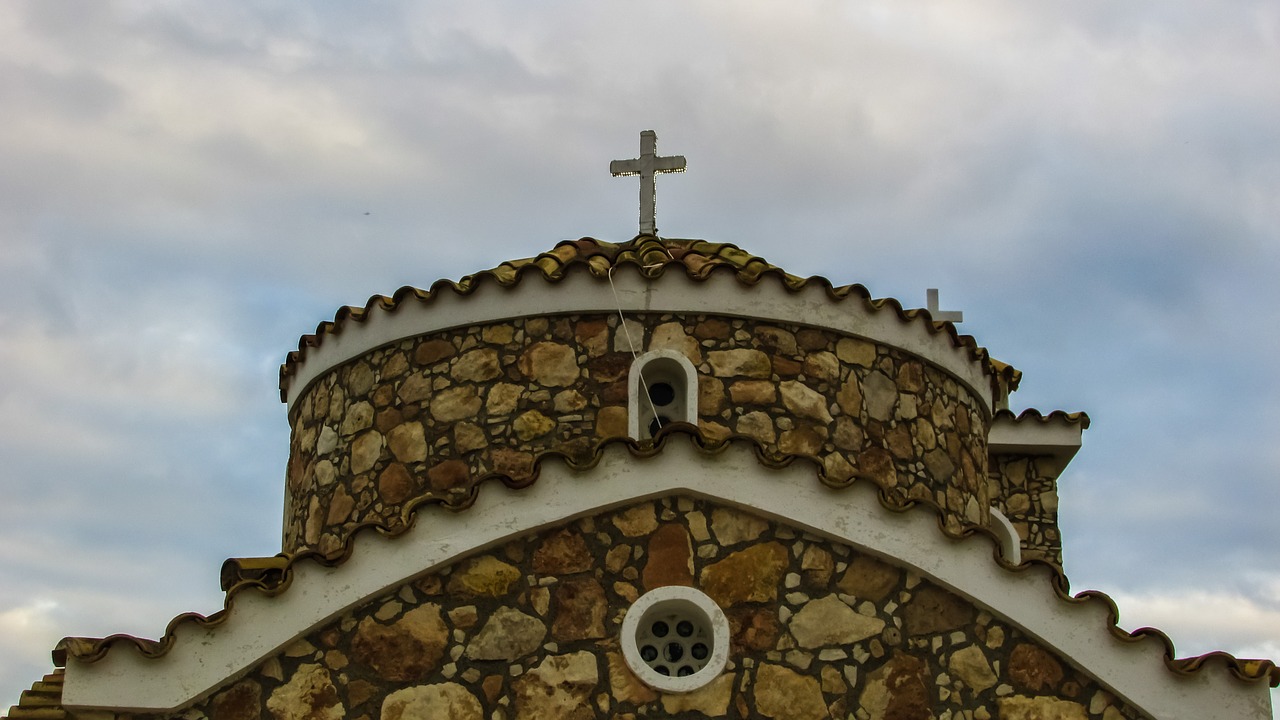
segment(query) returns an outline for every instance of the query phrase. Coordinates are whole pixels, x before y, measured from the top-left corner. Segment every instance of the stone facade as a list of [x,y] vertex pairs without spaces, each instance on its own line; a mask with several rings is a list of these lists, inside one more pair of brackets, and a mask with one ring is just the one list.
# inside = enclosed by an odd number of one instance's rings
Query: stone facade
[[[901,720],[933,718],[940,720],[1135,720],[1142,717],[1075,668],[1010,625],[913,573],[858,551],[734,509],[685,497],[641,503],[532,534],[413,580],[319,628],[181,715],[191,720],[298,720],[314,718],[500,720],[634,718],[638,717]],[[617,636],[625,610],[641,593],[668,584],[697,586],[724,608],[732,626],[729,668],[717,679],[690,694],[661,694],[640,683],[622,660]]]
[[766,457],[809,456],[819,463],[824,481],[838,485],[860,476],[879,484],[892,498],[928,501],[941,507],[948,530],[988,522],[987,418],[967,389],[941,370],[896,349],[829,331],[707,315],[645,315],[628,318],[625,331],[614,314],[526,318],[411,338],[372,351],[319,377],[294,405],[286,498],[285,551],[313,549],[329,555],[339,549],[354,525],[373,522],[396,530],[414,504],[428,499],[465,507],[476,482],[495,475],[517,484],[532,480],[536,459],[550,452],[562,454],[573,462],[590,463],[599,442],[627,436],[630,342],[639,350],[674,349],[688,357],[698,372],[698,426],[713,441],[737,433],[757,440]]
[[1051,467],[1054,460],[1048,457],[1019,456],[1000,456],[992,462],[991,472],[994,486],[989,493],[994,505],[1011,521],[1021,540],[1023,558],[1044,560],[1062,569],[1062,546],[1057,517],[1058,499],[1056,474]]

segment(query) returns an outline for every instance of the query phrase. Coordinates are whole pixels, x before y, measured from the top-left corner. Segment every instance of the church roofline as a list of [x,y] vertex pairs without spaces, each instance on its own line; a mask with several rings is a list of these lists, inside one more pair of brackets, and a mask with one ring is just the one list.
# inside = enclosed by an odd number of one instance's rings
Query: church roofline
[[[906,309],[894,298],[873,299],[864,285],[835,286],[825,277],[799,278],[729,243],[713,243],[701,240],[666,240],[643,235],[621,245],[588,238],[558,243],[552,250],[532,258],[509,261],[454,282],[440,279],[427,290],[404,286],[389,297],[375,294],[363,307],[343,306],[333,319],[300,339],[298,350],[290,353],[280,370],[281,399],[291,405],[318,375],[379,346],[404,338],[467,324],[496,321],[524,315],[599,312],[647,312],[704,312],[710,314],[737,314],[770,321],[820,325],[898,347],[944,368],[966,383],[991,413],[996,385],[1002,382],[1008,391],[1016,388],[1020,372],[993,359],[971,336],[959,334],[952,322],[934,322],[927,309]],[[726,307],[720,294],[702,293],[686,306],[667,303],[653,289],[656,282],[678,274],[699,285],[731,274],[738,287],[762,292],[783,289],[778,299],[791,298],[794,307],[771,314],[757,301],[749,307]],[[537,294],[535,286],[521,281],[531,274],[555,285],[587,274],[597,281],[612,281],[614,288],[603,285],[575,297],[560,289],[554,297]],[[861,318],[842,306],[827,323],[813,321],[815,305],[802,306],[794,299],[805,292],[833,303],[860,300]],[[520,294],[519,301],[477,292],[487,284]],[[410,307],[443,304],[428,316],[406,320]],[[619,274],[618,267],[635,271]]]
[[[1125,644],[1154,640],[1163,650],[1163,665],[1176,676],[1197,676],[1210,665],[1223,667],[1240,680],[1280,686],[1280,669],[1270,660],[1240,659],[1221,651],[1188,658],[1176,658],[1172,640],[1161,631],[1145,627],[1130,633],[1117,625],[1119,613],[1113,600],[1101,592],[1087,591],[1072,597],[1065,577],[1055,565],[1032,558],[1014,566],[999,555],[999,543],[992,531],[976,525],[951,530],[942,521],[941,508],[931,501],[905,499],[865,478],[836,482],[826,478],[821,466],[808,456],[766,457],[759,442],[742,435],[719,441],[709,440],[689,425],[674,424],[660,432],[654,443],[619,439],[601,442],[590,459],[576,461],[558,452],[546,452],[535,461],[534,473],[529,480],[519,484],[502,475],[492,474],[453,505],[432,497],[406,503],[406,523],[394,528],[372,522],[356,527],[339,550],[327,556],[314,551],[265,558],[229,560],[223,567],[222,580],[227,589],[223,609],[207,617],[192,612],[174,618],[159,641],[144,640],[130,635],[115,635],[101,639],[65,638],[54,650],[55,665],[85,668],[105,660],[117,643],[134,647],[134,658],[162,659],[183,642],[197,644],[229,620],[237,603],[246,602],[259,613],[265,603],[284,602],[275,598],[286,594],[298,575],[342,567],[357,553],[357,545],[367,545],[375,534],[391,538],[412,534],[415,524],[428,521],[421,516],[428,505],[439,505],[452,512],[436,517],[435,522],[447,522],[482,499],[481,484],[492,493],[494,480],[514,490],[545,485],[546,481],[537,482],[545,470],[556,476],[589,470],[618,461],[620,447],[632,458],[652,458],[672,451],[683,456],[689,447],[700,457],[724,456],[733,462],[747,451],[759,466],[781,472],[790,467],[810,467],[827,490],[874,489],[881,505],[896,515],[920,516],[920,512],[906,513],[919,505],[932,511],[933,525],[952,540],[982,534],[992,542],[991,561],[1007,571],[1025,573],[1031,570],[1047,579],[1058,600],[1066,606],[1085,605],[1097,608],[1107,619],[1105,626],[1111,637]],[[811,492],[816,486],[789,488],[788,492]],[[696,482],[689,484],[687,491],[700,494]],[[943,546],[972,548],[972,542]],[[642,498],[615,498],[615,504]],[[806,518],[783,518],[804,524]],[[537,523],[525,530],[537,530]]]

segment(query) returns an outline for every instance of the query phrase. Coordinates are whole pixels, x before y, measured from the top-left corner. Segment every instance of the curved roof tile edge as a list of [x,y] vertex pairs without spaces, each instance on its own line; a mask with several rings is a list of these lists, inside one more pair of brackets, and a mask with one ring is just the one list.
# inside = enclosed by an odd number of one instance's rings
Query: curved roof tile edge
[[1152,637],[1163,643],[1165,666],[1177,675],[1191,675],[1210,665],[1221,664],[1235,677],[1246,682],[1267,681],[1271,687],[1280,687],[1280,666],[1268,659],[1241,659],[1221,650],[1186,658],[1177,658],[1173,640],[1164,632],[1147,626],[1129,633],[1118,625],[1119,610],[1114,600],[1102,591],[1088,590],[1071,596],[1066,575],[1052,563],[1032,558],[1015,565],[1003,559],[997,535],[985,527],[969,524],[955,531],[946,526],[942,508],[930,499],[910,499],[881,486],[870,478],[858,475],[842,481],[828,478],[821,463],[813,456],[797,454],[770,456],[760,442],[746,435],[732,435],[720,440],[709,438],[688,423],[674,423],[660,430],[653,441],[640,442],[626,438],[609,439],[597,444],[591,457],[583,462],[558,451],[547,451],[535,457],[529,478],[518,480],[493,472],[478,480],[458,502],[427,495],[407,501],[401,515],[404,523],[394,527],[371,521],[354,526],[339,551],[326,556],[313,549],[290,555],[280,554],[264,564],[280,571],[270,575],[277,579],[247,578],[231,584],[225,595],[223,609],[207,616],[192,612],[173,617],[160,640],[149,640],[121,633],[102,638],[66,637],[52,651],[55,666],[64,667],[69,656],[87,664],[100,660],[118,643],[131,644],[144,658],[155,659],[168,653],[175,641],[177,627],[190,622],[207,628],[222,624],[230,616],[236,596],[252,588],[272,598],[286,591],[292,582],[292,566],[307,560],[329,567],[340,565],[352,555],[357,537],[371,531],[393,538],[410,531],[416,523],[419,507],[437,504],[457,513],[466,510],[476,501],[482,484],[496,480],[512,490],[530,486],[539,478],[542,460],[555,456],[575,470],[590,470],[600,462],[604,447],[621,443],[637,458],[656,456],[676,435],[687,436],[699,451],[712,455],[722,453],[735,443],[749,444],[760,464],[772,468],[786,467],[798,460],[814,466],[820,483],[836,489],[847,487],[859,480],[876,484],[880,503],[887,511],[904,512],[919,506],[932,510],[941,533],[958,540],[976,535],[985,536],[992,544],[993,560],[1006,570],[1020,572],[1036,566],[1050,570],[1052,587],[1058,598],[1068,603],[1104,602],[1109,618],[1107,629],[1116,640],[1135,643]]
[[1091,420],[1087,414],[1081,411],[1073,412],[1054,410],[1046,414],[1034,408],[1028,408],[1016,414],[1010,410],[1006,409],[999,410],[993,415],[993,420],[1004,417],[1009,418],[1016,422],[1037,422],[1043,424],[1058,422],[1080,426],[1082,430],[1090,428]]
[[[297,350],[289,352],[280,368],[279,386],[282,401],[287,401],[287,387],[299,364],[305,361],[308,349],[321,346],[326,335],[339,335],[347,322],[363,323],[375,308],[390,312],[411,298],[423,303],[430,302],[445,289],[465,297],[476,292],[487,283],[495,283],[502,287],[514,287],[535,269],[546,282],[557,283],[579,267],[597,277],[605,277],[616,268],[633,266],[646,278],[654,279],[662,276],[670,265],[681,266],[690,280],[704,281],[714,273],[733,272],[738,282],[749,286],[757,284],[765,277],[775,277],[790,293],[797,293],[812,285],[825,289],[829,298],[838,302],[855,295],[874,313],[886,308],[893,310],[903,322],[924,321],[930,334],[945,333],[955,347],[969,350],[973,361],[981,363],[988,374],[1005,380],[1011,390],[1016,390],[1022,373],[1005,363],[994,360],[973,336],[960,334],[952,322],[935,322],[927,309],[907,309],[895,298],[872,299],[870,292],[861,284],[835,286],[823,276],[800,278],[729,243],[714,243],[706,241],[661,240],[653,236],[640,235],[628,242],[616,244],[585,237],[575,241],[561,241],[552,250],[530,258],[503,262],[494,268],[467,275],[455,282],[447,279],[437,280],[426,290],[410,286],[401,287],[389,297],[381,294],[371,296],[362,307],[341,306],[332,321],[321,322],[313,333],[301,336]],[[698,250],[711,249],[711,255],[697,255],[705,260],[693,265],[685,259],[695,254],[695,245]],[[574,252],[564,259],[555,253],[562,248],[572,248]]]

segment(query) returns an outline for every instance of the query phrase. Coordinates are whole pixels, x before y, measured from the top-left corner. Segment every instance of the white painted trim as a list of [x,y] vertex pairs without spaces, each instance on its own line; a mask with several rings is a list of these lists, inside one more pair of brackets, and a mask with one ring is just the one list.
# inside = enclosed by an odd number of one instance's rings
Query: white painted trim
[[310,383],[329,370],[370,350],[402,339],[453,328],[533,316],[578,313],[677,313],[722,315],[826,328],[885,344],[921,358],[947,371],[970,390],[989,416],[992,410],[991,383],[981,364],[973,360],[970,348],[955,347],[947,333],[931,332],[926,320],[903,321],[891,307],[876,312],[855,296],[836,302],[816,282],[794,293],[775,280],[746,286],[726,273],[715,273],[701,282],[673,269],[650,281],[634,271],[613,274],[617,300],[608,283],[585,272],[573,272],[555,284],[531,276],[513,287],[488,286],[466,297],[444,288],[426,303],[408,297],[392,312],[375,305],[363,322],[347,320],[338,334],[325,334],[319,346],[308,348],[286,384],[286,400],[290,409]]
[[[642,427],[646,410],[652,410],[649,399],[641,388],[640,381],[646,367],[655,361],[664,359],[675,363],[680,367],[683,377],[678,385],[683,392],[684,417],[678,418],[679,421],[697,424],[698,375],[696,369],[688,358],[680,352],[669,349],[661,349],[644,353],[636,358],[630,367],[628,382],[628,434],[630,438],[639,439],[647,436],[646,428]],[[643,378],[648,382],[655,382],[663,378],[651,376]]]
[[167,712],[185,706],[280,651],[295,638],[421,574],[433,572],[466,556],[538,530],[647,498],[686,494],[734,505],[887,558],[969,598],[1055,650],[1153,718],[1199,720],[1207,717],[1270,720],[1270,699],[1266,682],[1244,683],[1216,666],[1186,676],[1173,673],[1163,665],[1164,644],[1153,638],[1124,643],[1112,636],[1105,602],[1064,603],[1051,589],[1049,569],[1036,566],[1017,573],[992,562],[991,545],[976,538],[953,541],[939,532],[935,515],[924,507],[897,514],[880,507],[873,483],[859,483],[839,491],[823,486],[804,463],[773,470],[760,465],[749,447],[737,445],[718,455],[703,455],[689,443],[673,441],[654,457],[640,460],[618,445],[607,447],[596,469],[576,473],[558,461],[545,461],[538,482],[523,490],[509,490],[494,482],[484,485],[473,508],[457,514],[437,507],[423,508],[412,530],[395,539],[372,533],[361,534],[348,561],[331,569],[309,561],[297,564],[289,590],[272,599],[256,592],[239,593],[229,620],[212,629],[182,622],[170,653],[149,661],[127,646],[116,647],[95,664],[68,660],[63,697],[63,706],[72,711],[100,708],[126,712]]
[[[663,586],[645,593],[627,610],[621,626],[619,642],[626,663],[642,682],[660,691],[684,693],[694,691],[719,677],[728,663],[730,643],[730,630],[728,621],[722,609],[706,594],[692,587],[676,586]],[[660,610],[672,604],[685,605],[703,618],[703,624],[711,635],[711,652],[703,668],[688,676],[664,676],[654,670],[641,656],[637,637],[641,621],[653,610]]]
[[1061,420],[1033,418],[1020,419],[1001,414],[992,421],[988,434],[988,451],[993,455],[1013,454],[1051,457],[1053,461],[1052,467],[1055,479],[1066,467],[1081,447],[1083,430],[1082,425]]
[[1021,549],[1022,541],[1011,521],[997,508],[993,507],[988,510],[993,521],[992,529],[1000,541],[1004,560],[1012,564],[1017,565],[1021,563]]

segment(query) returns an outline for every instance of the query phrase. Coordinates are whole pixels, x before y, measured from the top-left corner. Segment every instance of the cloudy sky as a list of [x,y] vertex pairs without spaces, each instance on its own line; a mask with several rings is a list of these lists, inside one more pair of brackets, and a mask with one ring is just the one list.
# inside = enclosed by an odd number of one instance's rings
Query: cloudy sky
[[620,242],[636,234],[636,181],[609,177],[608,161],[636,155],[640,130],[656,129],[661,153],[687,155],[689,172],[659,179],[660,234],[732,242],[802,275],[819,274],[921,307],[928,287],[940,287],[943,308],[964,310],[963,330],[1026,374],[1013,406],[1088,412],[1094,423],[1060,485],[1068,572],[1075,590],[1101,589],[1119,600],[1124,627],[1152,624],[1169,632],[1184,656],[1222,649],[1244,656],[1280,657],[1280,556],[1274,549],[1280,499],[1280,119],[1280,7],[1271,0],[1195,0],[744,2],[389,2],[235,3],[13,0],[0,5],[0,711],[50,667],[49,650],[62,635],[160,634],[173,614],[219,609],[218,566],[225,557],[277,553],[288,430],[276,389],[278,365],[304,332],[372,294],[459,276],[584,235]]

